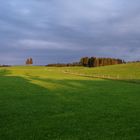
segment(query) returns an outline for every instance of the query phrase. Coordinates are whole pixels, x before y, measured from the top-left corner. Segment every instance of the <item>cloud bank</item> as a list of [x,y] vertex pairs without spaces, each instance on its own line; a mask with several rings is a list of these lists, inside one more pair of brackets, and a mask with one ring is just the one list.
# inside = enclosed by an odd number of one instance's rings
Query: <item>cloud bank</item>
[[30,0],[26,1],[22,0],[7,0],[5,1],[1,1],[0,10],[0,64],[24,64],[25,59],[28,57],[33,57],[35,64],[42,64],[62,62],[69,62],[78,60],[81,56],[113,57],[120,58],[127,60],[140,60],[140,0],[131,1],[133,0],[103,0],[101,1],[97,0],[91,1],[93,0],[58,0]]

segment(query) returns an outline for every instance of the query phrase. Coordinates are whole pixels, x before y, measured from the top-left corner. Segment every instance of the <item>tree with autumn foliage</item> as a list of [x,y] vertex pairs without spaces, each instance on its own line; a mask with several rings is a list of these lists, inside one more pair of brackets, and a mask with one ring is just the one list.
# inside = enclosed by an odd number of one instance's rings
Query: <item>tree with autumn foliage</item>
[[28,58],[25,63],[27,64],[25,65],[32,65],[33,63],[33,59],[32,58]]
[[31,66],[33,63],[33,59],[31,58],[29,60]]

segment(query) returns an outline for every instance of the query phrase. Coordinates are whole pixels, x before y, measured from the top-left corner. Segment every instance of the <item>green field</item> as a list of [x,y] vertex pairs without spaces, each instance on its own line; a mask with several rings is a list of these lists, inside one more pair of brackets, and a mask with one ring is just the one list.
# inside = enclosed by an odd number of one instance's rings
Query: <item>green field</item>
[[[5,68],[0,68],[0,140],[136,140],[140,139],[140,73],[140,63],[136,63],[134,64],[130,64],[110,66],[95,68],[85,68],[81,67],[69,68],[53,68],[34,66],[26,66],[24,67],[20,66]],[[94,78],[74,75],[70,73],[83,74],[89,76],[97,76],[101,78]],[[110,77],[110,79],[101,79],[104,77]],[[68,71],[69,73],[63,73]],[[116,78],[117,80],[111,80]]]

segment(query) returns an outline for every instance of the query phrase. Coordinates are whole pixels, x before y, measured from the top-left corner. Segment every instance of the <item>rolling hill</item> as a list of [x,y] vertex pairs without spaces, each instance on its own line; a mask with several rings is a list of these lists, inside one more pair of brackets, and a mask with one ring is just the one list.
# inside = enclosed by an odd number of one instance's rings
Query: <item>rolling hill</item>
[[53,68],[34,66],[20,66],[4,68],[0,68],[0,139],[3,140],[15,139],[19,140],[46,140],[44,139],[51,140],[94,140],[92,139],[101,140],[133,140],[140,139],[140,133],[139,135],[140,127],[140,88],[139,83],[123,82],[119,80],[112,80],[74,75],[69,73],[82,74],[92,76],[98,76],[109,75],[113,77],[119,74],[120,79],[135,80],[139,81],[140,77],[140,66],[139,62],[134,64],[118,65],[95,68],[74,67],[66,68]]

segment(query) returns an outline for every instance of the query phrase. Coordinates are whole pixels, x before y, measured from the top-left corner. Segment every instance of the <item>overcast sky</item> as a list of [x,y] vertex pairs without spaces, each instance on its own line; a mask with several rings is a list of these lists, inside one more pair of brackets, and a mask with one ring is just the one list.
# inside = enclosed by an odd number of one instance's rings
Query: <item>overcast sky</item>
[[4,0],[0,0],[0,64],[24,64],[25,59],[28,57],[33,57],[35,64],[44,64],[62,62],[67,62],[78,61],[80,57],[85,56],[110,57],[121,58],[127,60],[140,60],[140,0],[71,0]]

